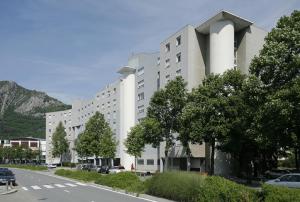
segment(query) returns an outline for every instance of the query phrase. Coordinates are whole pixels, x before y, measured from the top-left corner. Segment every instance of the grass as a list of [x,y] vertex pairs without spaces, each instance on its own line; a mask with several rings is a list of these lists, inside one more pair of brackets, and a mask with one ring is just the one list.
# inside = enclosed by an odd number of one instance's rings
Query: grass
[[134,173],[128,172],[124,172],[116,174],[112,174],[104,175],[94,172],[80,171],[76,171],[60,169],[54,173],[58,175],[88,182],[94,182],[98,184],[125,190],[125,191],[138,194],[143,193],[176,201],[185,202],[257,202],[271,202],[300,201],[300,189],[292,189],[267,185],[262,185],[262,191],[257,191],[218,176],[203,176],[196,173],[184,172],[166,172],[157,174],[145,181],[141,181]]
[[44,166],[34,165],[30,165],[14,164],[4,164],[0,165],[0,167],[12,168],[16,168],[29,170],[38,171],[43,171],[48,169],[48,168]]
[[138,177],[134,173],[128,172],[123,172],[116,174],[111,174],[103,175],[99,173],[95,172],[81,171],[76,171],[61,169],[60,169],[55,172],[56,176],[57,175],[74,179],[81,180],[87,182],[94,182],[97,184],[108,186],[114,188],[123,189],[129,192],[140,193],[144,192],[145,188],[144,187],[144,182],[140,181]]

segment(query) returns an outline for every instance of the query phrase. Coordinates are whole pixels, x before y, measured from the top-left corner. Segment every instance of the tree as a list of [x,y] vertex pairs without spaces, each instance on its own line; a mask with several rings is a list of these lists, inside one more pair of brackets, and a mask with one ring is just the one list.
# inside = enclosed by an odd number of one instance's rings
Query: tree
[[299,164],[297,159],[300,154],[299,141],[300,132],[297,126],[299,125],[295,118],[298,118],[298,96],[297,83],[300,73],[300,34],[300,11],[295,11],[289,16],[284,16],[278,21],[276,26],[267,36],[265,40],[266,42],[259,55],[253,59],[250,68],[250,72],[260,78],[267,93],[265,103],[259,110],[257,121],[261,134],[262,139],[269,147],[269,151],[276,161],[279,152],[284,151],[289,147],[294,148],[296,165],[299,170]]
[[259,77],[266,86],[269,87],[269,90],[273,90],[280,89],[284,85],[300,75],[299,64],[300,66],[300,46],[299,48],[300,40],[300,11],[295,11],[289,16],[285,16],[281,17],[277,23],[276,27],[272,29],[272,31],[268,33],[267,37],[265,39],[265,43],[262,50],[260,52],[259,56],[254,57],[250,66],[250,73],[255,75]]
[[[158,142],[165,142],[165,150],[164,148],[165,160],[164,169],[167,170],[168,164],[169,153],[171,149],[174,145],[177,137],[175,133],[179,132],[180,124],[180,115],[182,110],[186,103],[186,98],[187,94],[186,85],[182,77],[176,77],[176,79],[171,81],[166,85],[164,89],[161,89],[155,92],[150,102],[147,113],[147,117],[153,122],[152,126],[159,127],[160,133],[152,133],[153,136],[148,137],[146,143],[153,144],[158,147]],[[157,130],[155,129],[150,129],[152,132]]]
[[135,157],[135,171],[136,169],[136,163],[137,157],[141,157],[141,155],[144,150],[145,144],[144,135],[144,131],[145,131],[141,123],[140,123],[131,128],[131,129],[126,140],[125,140],[124,144],[127,149],[127,153]]
[[90,140],[89,137],[90,136],[84,135],[84,133],[83,133],[79,134],[79,135],[75,141],[75,147],[74,149],[77,153],[80,158],[85,158],[92,155],[92,154],[89,149]]
[[114,158],[115,156],[117,143],[113,135],[108,123],[104,120],[104,115],[98,112],[96,112],[94,116],[92,116],[86,124],[86,128],[84,132],[80,135],[78,140],[76,144],[76,149],[77,153],[79,151],[80,155],[94,155],[97,160],[101,155],[101,157],[106,158]]
[[52,140],[52,144],[53,148],[52,149],[52,153],[53,157],[60,157],[61,167],[62,165],[62,158],[64,154],[68,151],[69,147],[69,145],[66,139],[66,134],[65,129],[62,123],[63,122],[59,122],[58,126],[56,128],[55,132],[53,133]]

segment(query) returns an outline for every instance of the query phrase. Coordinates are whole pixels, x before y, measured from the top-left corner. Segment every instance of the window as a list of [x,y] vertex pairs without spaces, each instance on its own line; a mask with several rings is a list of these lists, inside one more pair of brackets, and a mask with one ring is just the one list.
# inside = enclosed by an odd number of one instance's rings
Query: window
[[138,105],[138,113],[144,113],[144,105],[140,105],[139,107]]
[[182,45],[181,44],[181,36],[178,36],[176,39],[176,46]]
[[154,159],[147,159],[147,165],[154,165]]
[[138,165],[144,165],[144,159],[138,159],[137,162]]
[[49,129],[49,133],[51,133],[51,129]]
[[114,88],[113,91],[114,95],[116,92],[116,88]]
[[166,82],[167,84],[170,80],[170,75],[166,75],[165,79],[166,77]]
[[170,67],[170,59],[166,59],[165,62],[165,66],[166,68]]
[[158,57],[157,60],[157,65],[160,65],[160,57]]
[[178,69],[176,72],[176,76],[180,76],[181,74],[181,69]]
[[158,72],[157,75],[157,91],[160,87],[160,72]]
[[165,46],[165,52],[169,52],[170,50],[170,43],[167,43]]
[[141,75],[144,74],[144,67],[140,67],[139,69],[138,67],[137,73],[139,77]]
[[138,82],[138,89],[145,87],[144,86],[144,80],[142,80]]
[[178,53],[176,56],[176,61],[177,63],[181,62],[181,53]]
[[138,101],[143,100],[144,100],[144,92],[140,93],[138,95]]
[[110,108],[110,102],[107,102],[107,108]]

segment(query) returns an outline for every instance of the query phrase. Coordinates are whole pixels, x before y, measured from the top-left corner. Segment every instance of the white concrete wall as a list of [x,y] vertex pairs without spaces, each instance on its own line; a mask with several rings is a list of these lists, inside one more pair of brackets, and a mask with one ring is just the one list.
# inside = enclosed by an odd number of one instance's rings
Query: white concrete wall
[[223,73],[225,71],[234,67],[234,25],[232,21],[226,20],[222,20],[224,21],[220,21],[216,22],[210,26],[210,73],[219,74]]
[[134,73],[130,73],[132,74],[124,75],[120,84],[120,138],[119,140],[121,164],[122,165],[124,166],[126,170],[130,170],[132,163],[134,166],[134,157],[126,153],[126,149],[124,145],[124,142],[130,130],[135,124],[135,77]]

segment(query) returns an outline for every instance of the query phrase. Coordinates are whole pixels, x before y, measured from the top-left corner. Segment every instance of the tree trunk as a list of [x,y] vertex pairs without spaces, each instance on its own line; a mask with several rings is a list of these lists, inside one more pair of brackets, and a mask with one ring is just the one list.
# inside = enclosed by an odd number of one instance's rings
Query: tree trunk
[[295,155],[295,166],[298,171],[299,169],[299,158],[300,150],[296,148],[295,149],[294,151]]
[[62,168],[62,155],[60,155],[60,162]]
[[166,147],[165,152],[165,161],[164,168],[164,172],[168,170],[168,161],[169,159],[168,154],[168,150]]
[[214,175],[214,162],[215,148],[215,139],[213,139],[211,143],[211,147],[210,162],[211,165],[210,166],[210,175]]

